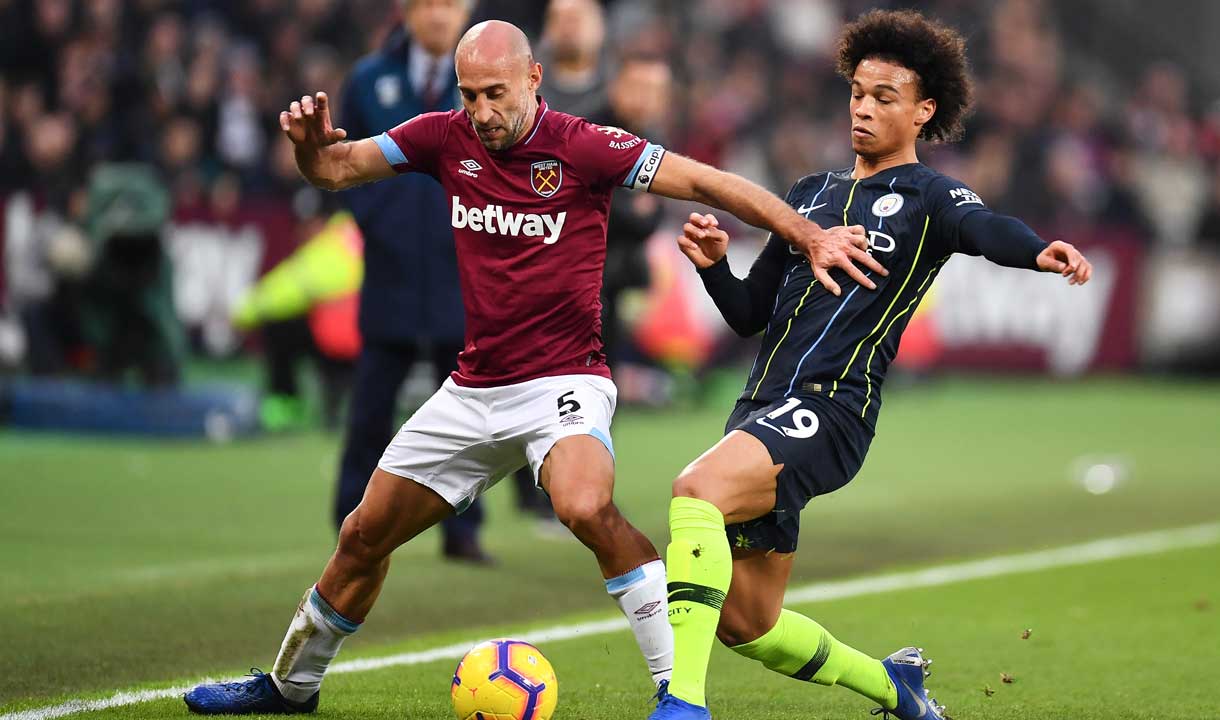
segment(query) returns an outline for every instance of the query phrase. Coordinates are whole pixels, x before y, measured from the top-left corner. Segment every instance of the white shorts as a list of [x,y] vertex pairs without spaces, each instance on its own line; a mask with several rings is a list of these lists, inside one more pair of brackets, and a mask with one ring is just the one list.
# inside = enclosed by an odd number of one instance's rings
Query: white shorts
[[383,471],[413,480],[437,492],[459,512],[504,476],[528,464],[537,480],[544,459],[558,440],[572,435],[591,435],[601,441],[613,455],[610,427],[617,400],[617,389],[611,380],[595,375],[564,375],[536,379],[516,384],[489,388],[471,388],[458,385],[450,378],[402,427],[385,450],[377,466]]

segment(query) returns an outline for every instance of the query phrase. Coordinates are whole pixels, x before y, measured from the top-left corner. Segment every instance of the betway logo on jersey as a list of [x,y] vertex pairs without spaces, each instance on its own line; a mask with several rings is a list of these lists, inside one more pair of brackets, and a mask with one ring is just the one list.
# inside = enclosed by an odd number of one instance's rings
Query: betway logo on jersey
[[453,196],[451,222],[453,229],[463,229],[468,228],[477,232],[516,237],[544,237],[544,245],[557,243],[566,219],[567,211],[554,214],[521,213],[508,211],[501,205],[489,204],[482,208],[464,206],[458,196]]

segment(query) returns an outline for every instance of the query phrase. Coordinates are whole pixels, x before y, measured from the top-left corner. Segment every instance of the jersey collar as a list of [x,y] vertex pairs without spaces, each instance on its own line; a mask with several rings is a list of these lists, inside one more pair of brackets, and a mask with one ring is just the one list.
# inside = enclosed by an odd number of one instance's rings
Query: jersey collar
[[[905,163],[889,167],[868,177],[858,180],[861,182],[873,182],[883,178],[888,178],[893,174],[916,167],[923,163],[917,162]],[[846,170],[847,179],[852,180],[857,180],[853,177],[854,167],[851,167]]]
[[[549,111],[549,107],[541,96],[536,95],[538,106],[534,119],[529,132],[525,134],[525,139],[501,151],[493,151],[495,155],[502,156],[510,154],[529,145],[539,130],[543,120]],[[473,121],[471,121],[471,127],[473,132]]]
[[544,99],[540,95],[535,95],[538,102],[538,108],[533,125],[525,140],[521,145],[526,147],[532,141],[549,109]]

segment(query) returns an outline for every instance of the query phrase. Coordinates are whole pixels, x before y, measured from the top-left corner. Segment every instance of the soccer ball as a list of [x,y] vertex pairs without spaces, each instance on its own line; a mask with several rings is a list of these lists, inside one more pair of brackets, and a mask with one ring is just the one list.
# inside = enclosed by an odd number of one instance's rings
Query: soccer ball
[[455,670],[451,690],[451,697],[458,720],[549,720],[556,709],[558,694],[557,678],[550,663],[537,648],[526,642],[510,639],[498,639],[480,643],[468,651]]

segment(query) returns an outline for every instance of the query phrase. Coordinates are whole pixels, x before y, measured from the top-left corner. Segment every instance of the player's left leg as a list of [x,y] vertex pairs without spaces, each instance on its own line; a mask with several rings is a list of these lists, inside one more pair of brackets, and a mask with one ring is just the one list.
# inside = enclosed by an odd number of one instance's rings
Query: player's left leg
[[655,547],[647,537],[627,521],[613,501],[614,464],[608,448],[592,435],[575,435],[559,439],[547,454],[540,471],[540,483],[550,496],[557,517],[596,557],[608,592],[627,618],[655,683],[659,686],[668,681],[672,667],[673,635],[666,615],[665,568]]
[[521,412],[508,412],[517,424],[522,416],[528,416],[533,427],[526,441],[526,456],[542,488],[549,494],[557,517],[579,540],[593,551],[604,577],[606,588],[629,622],[654,681],[662,695],[672,668],[673,634],[666,616],[665,569],[653,544],[623,516],[613,502],[614,461],[610,427],[616,401],[616,389],[610,380],[594,376],[559,376],[522,384],[518,402]]
[[794,554],[760,549],[734,549],[732,581],[716,633],[719,640],[739,654],[758,661],[771,670],[796,679],[828,686],[842,685],[872,700],[889,711],[897,707],[897,690],[881,662],[839,641],[818,623],[804,615],[782,608],[784,593],[791,571]]

